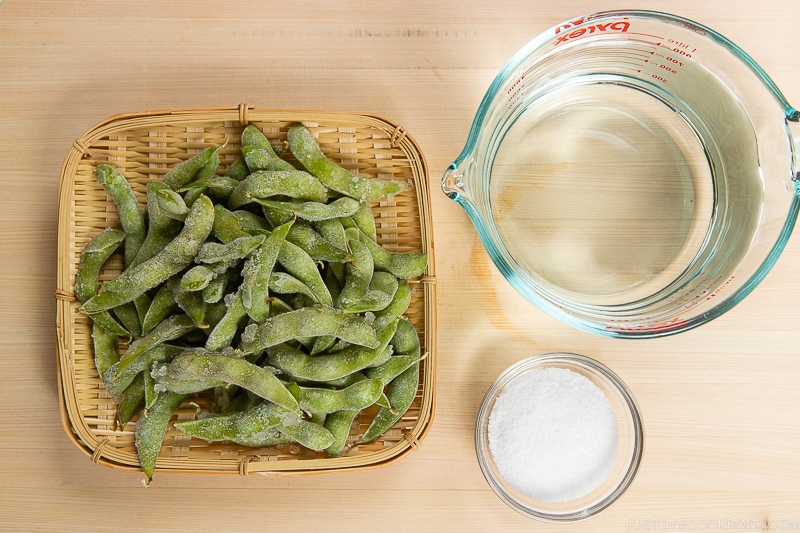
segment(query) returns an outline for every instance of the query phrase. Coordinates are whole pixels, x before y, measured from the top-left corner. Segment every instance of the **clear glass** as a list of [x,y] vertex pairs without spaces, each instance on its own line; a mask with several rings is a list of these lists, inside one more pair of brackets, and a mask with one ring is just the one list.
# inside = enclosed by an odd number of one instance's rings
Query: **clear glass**
[[510,60],[491,85],[476,115],[465,148],[441,179],[444,192],[467,211],[488,253],[504,276],[529,300],[553,316],[579,329],[613,337],[656,337],[690,329],[721,315],[751,292],[777,260],[796,222],[799,198],[793,136],[797,133],[800,117],[758,65],[733,43],[710,29],[680,17],[648,11],[615,11],[594,14],[560,24],[533,40]]
[[[644,431],[639,408],[632,394],[620,378],[603,365],[587,356],[569,353],[549,353],[530,357],[514,364],[501,374],[489,388],[479,409],[475,430],[475,444],[478,461],[483,474],[493,491],[508,505],[525,516],[543,521],[554,522],[572,522],[586,519],[601,513],[619,499],[634,480],[641,461],[644,447]],[[616,460],[604,482],[592,492],[577,500],[554,503],[540,501],[522,494],[504,480],[493,460],[489,446],[488,431],[489,418],[495,402],[507,385],[526,372],[536,369],[549,367],[564,368],[581,374],[598,386],[608,399],[617,421],[618,445]]]

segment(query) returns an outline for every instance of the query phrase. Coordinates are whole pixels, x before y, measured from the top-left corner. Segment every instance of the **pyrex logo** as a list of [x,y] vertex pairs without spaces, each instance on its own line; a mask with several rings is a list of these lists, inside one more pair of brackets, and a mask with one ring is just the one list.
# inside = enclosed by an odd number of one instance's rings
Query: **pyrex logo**
[[[604,32],[617,32],[622,33],[627,32],[630,27],[630,23],[625,21],[616,21],[618,22],[599,23],[576,29],[566,34],[559,36],[552,46],[557,46],[558,44],[587,35]],[[576,25],[582,24],[587,21],[580,19],[560,26],[555,31],[556,35],[568,30]]]

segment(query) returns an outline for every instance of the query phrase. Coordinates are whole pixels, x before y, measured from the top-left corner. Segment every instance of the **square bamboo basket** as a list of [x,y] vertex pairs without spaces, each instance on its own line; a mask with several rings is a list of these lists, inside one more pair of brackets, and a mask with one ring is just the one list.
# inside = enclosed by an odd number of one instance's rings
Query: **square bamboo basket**
[[[430,254],[425,275],[412,281],[415,291],[406,316],[419,331],[423,354],[417,395],[407,414],[377,441],[364,445],[355,445],[377,411],[375,407],[362,411],[353,423],[344,453],[338,459],[294,445],[250,449],[228,442],[210,443],[181,434],[170,424],[160,452],[156,472],[195,472],[274,476],[307,474],[377,467],[392,463],[418,447],[431,424],[435,408],[436,319],[433,244],[426,163],[418,146],[402,127],[377,116],[315,111],[263,111],[246,104],[228,108],[206,108],[119,115],[103,121],[74,142],[62,169],[59,197],[57,304],[57,357],[61,419],[68,436],[95,462],[122,469],[139,470],[134,440],[135,419],[122,428],[115,427],[116,403],[106,391],[95,369],[90,320],[79,312],[73,293],[75,276],[83,246],[105,227],[120,227],[116,208],[92,175],[95,165],[108,161],[121,168],[143,206],[147,180],[162,178],[168,169],[208,146],[228,143],[220,153],[220,175],[240,154],[240,135],[247,123],[257,125],[274,144],[284,140],[289,126],[300,121],[312,131],[325,154],[345,167],[364,176],[405,181],[410,185],[397,196],[372,203],[380,243],[389,250]],[[190,402],[208,407],[210,399],[201,395],[187,399],[171,421],[195,419],[195,408]],[[123,264],[121,254],[116,254],[103,266],[101,281],[118,276]]]

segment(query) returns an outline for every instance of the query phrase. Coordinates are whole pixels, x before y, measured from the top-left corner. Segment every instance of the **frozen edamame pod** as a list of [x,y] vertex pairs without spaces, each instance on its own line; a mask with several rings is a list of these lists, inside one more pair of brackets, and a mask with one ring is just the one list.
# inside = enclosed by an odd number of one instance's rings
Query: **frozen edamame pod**
[[294,214],[299,218],[313,222],[327,219],[338,218],[352,215],[358,208],[359,204],[356,200],[346,197],[342,197],[329,203],[313,202],[301,202],[277,201],[258,198],[253,198],[257,203],[275,210]]
[[234,275],[233,270],[228,270],[214,277],[206,287],[202,289],[202,298],[204,302],[211,304],[219,302],[224,298],[228,284]]
[[126,330],[130,331],[132,337],[135,339],[141,337],[141,326],[137,310],[133,302],[127,302],[114,308],[113,313],[123,325]]
[[184,198],[186,205],[190,208],[197,199],[206,192],[209,184],[216,174],[219,164],[219,157],[218,150],[211,155],[207,162],[201,167],[196,176],[196,180],[191,184],[191,188],[186,191]]
[[172,192],[166,184],[158,180],[150,180],[147,184],[147,206],[148,220],[146,236],[134,260],[128,267],[132,267],[153,257],[159,252],[179,233],[182,226],[180,222],[185,219],[186,214],[188,214],[188,207],[182,219],[178,220],[168,214],[160,205],[158,199],[159,192]]
[[361,370],[374,363],[377,359],[381,358],[396,330],[396,322],[376,332],[378,344],[374,349],[361,346],[349,346],[338,352],[311,356],[286,344],[277,345],[269,351],[269,360],[270,364],[288,374],[299,378],[317,381],[329,381],[338,379]]
[[127,180],[119,169],[109,164],[101,164],[95,168],[94,173],[96,180],[105,190],[117,207],[122,227],[125,234],[125,265],[130,265],[134,260],[146,236],[145,219],[141,208]]
[[205,345],[207,350],[214,351],[220,351],[229,346],[230,346],[239,328],[241,321],[247,316],[247,312],[242,302],[242,291],[240,290],[235,293],[229,294],[224,299],[227,309],[226,313],[213,329],[210,334]]
[[232,212],[242,229],[246,230],[266,230],[265,236],[269,234],[269,231],[272,227],[265,218],[249,211],[243,210],[237,210]]
[[163,180],[172,190],[176,191],[186,185],[197,176],[198,172],[218,153],[221,147],[220,146],[207,148],[188,159],[178,164],[166,173]]
[[307,253],[314,259],[329,262],[337,262],[342,263],[350,260],[351,258],[345,248],[338,248],[324,238],[323,236],[310,226],[297,224],[292,227],[287,236],[287,240],[299,247]]
[[225,387],[226,383],[220,380],[206,379],[185,380],[172,378],[168,373],[168,364],[155,362],[150,370],[150,374],[154,382],[154,390],[160,392],[165,392],[169,391],[181,394],[193,394],[218,387]]
[[294,222],[290,221],[274,230],[250,256],[243,269],[243,279],[241,287],[241,300],[247,314],[255,321],[259,323],[267,319],[269,314],[269,281],[287,234]]
[[383,309],[374,312],[375,318],[373,325],[376,329],[382,327],[400,317],[410,306],[413,291],[408,281],[401,278],[398,282],[398,286],[394,296],[390,304]]
[[144,352],[141,356],[136,358],[131,364],[118,373],[118,362],[106,369],[103,375],[104,380],[107,384],[107,390],[113,396],[117,397],[122,395],[128,387],[141,372],[148,371],[155,362],[166,362],[171,360],[184,350],[175,346],[160,344]]
[[350,313],[361,313],[369,311],[378,311],[384,309],[391,303],[398,288],[398,280],[393,275],[386,272],[374,272],[367,291],[362,298],[353,304],[345,308],[344,311]]
[[117,417],[120,427],[124,427],[132,418],[144,401],[145,394],[144,387],[144,380],[143,373],[139,372],[134,379],[125,389],[117,410]]
[[327,189],[317,178],[310,174],[301,170],[289,169],[290,170],[257,171],[252,173],[237,186],[231,194],[228,200],[228,206],[233,209],[252,202],[257,198],[263,199],[275,196],[283,196],[301,200],[320,202],[326,202],[328,198]]
[[304,251],[295,245],[285,240],[281,245],[281,249],[278,256],[277,260],[286,271],[301,281],[313,291],[318,301],[324,305],[329,306],[333,305],[332,297],[325,284],[314,260]]
[[[358,443],[365,443],[372,442],[394,425],[407,411],[413,402],[417,392],[419,381],[419,360],[395,378],[388,386],[386,390],[386,395],[392,407],[390,410],[382,406]],[[420,347],[419,338],[413,326],[406,320],[400,320],[392,342],[398,352],[418,357],[420,353]]]
[[181,222],[185,220],[189,212],[189,208],[181,195],[171,189],[167,188],[156,191],[156,197],[159,208],[163,211],[166,216],[177,221]]
[[[80,304],[84,303],[95,295],[99,282],[99,273],[103,265],[125,239],[125,233],[112,229],[106,229],[94,237],[84,248],[82,252],[75,281],[75,297]],[[128,331],[123,327],[107,312],[90,315],[94,322],[102,326],[107,332],[120,336],[130,335]]]
[[212,270],[202,265],[195,266],[183,274],[180,281],[180,287],[187,291],[198,291],[202,290],[209,285],[216,275]]
[[376,200],[391,194],[396,194],[402,191],[405,187],[403,183],[395,181],[387,181],[365,178],[352,173],[337,164],[325,156],[310,131],[300,124],[296,124],[289,128],[287,139],[290,150],[308,171],[315,176],[328,188],[360,201]]
[[117,376],[128,366],[132,364],[137,358],[142,356],[145,352],[160,344],[176,339],[196,328],[194,321],[188,315],[176,315],[167,318],[156,326],[151,332],[132,343],[120,360],[117,370]]
[[340,390],[311,387],[301,387],[298,401],[301,409],[305,411],[317,413],[331,413],[342,410],[359,410],[373,405],[381,395],[383,388],[382,382],[377,379],[367,379]]
[[374,215],[370,206],[367,202],[362,202],[359,208],[351,217],[351,218],[360,231],[366,236],[375,241],[377,241],[377,233]]
[[245,258],[259,246],[265,239],[265,235],[260,235],[250,236],[246,236],[237,238],[226,244],[212,242],[208,242],[202,245],[195,259],[196,262],[201,263],[211,264],[241,259]]
[[187,380],[206,379],[217,380],[236,385],[251,391],[261,397],[300,415],[300,410],[296,399],[277,378],[274,374],[243,359],[226,355],[214,354],[185,353],[175,358],[168,366],[168,375],[173,378]]
[[147,415],[139,418],[135,434],[135,442],[141,467],[147,478],[147,485],[151,482],[156,465],[160,449],[170,420],[175,411],[179,408],[185,396],[177,393],[167,392],[160,395],[152,407],[148,410]]
[[205,320],[206,306],[202,298],[202,294],[196,291],[190,291],[183,288],[176,276],[167,281],[167,285],[172,291],[174,300],[177,304],[191,319],[196,327],[203,329],[210,327]]
[[165,284],[158,291],[153,298],[142,322],[142,334],[146,335],[158,324],[173,312],[177,307],[171,288]]
[[243,153],[246,148],[257,148],[267,151],[272,161],[272,167],[276,170],[292,170],[293,168],[289,163],[279,158],[266,136],[254,125],[250,124],[243,130],[241,140]]
[[[106,383],[106,379],[105,372],[119,361],[118,337],[114,334],[108,332],[96,323],[93,324],[92,333],[95,366],[99,376]],[[106,388],[108,391],[108,384]]]
[[214,209],[210,199],[203,195],[192,207],[183,229],[164,249],[151,259],[124,271],[121,275],[103,285],[100,293],[88,300],[82,307],[83,311],[90,314],[109,309],[130,301],[184,269],[191,263],[203,243],[211,231],[214,220]]
[[343,451],[353,422],[359,411],[355,410],[339,411],[329,414],[324,423],[324,427],[330,431],[334,439],[331,445],[324,450],[328,457],[339,457]]
[[374,330],[361,317],[354,315],[346,315],[329,308],[304,307],[300,309],[279,315],[266,320],[262,325],[251,324],[245,330],[242,336],[242,344],[241,348],[244,353],[252,353],[293,339],[326,335],[332,335],[357,345],[372,348],[379,346],[379,341]]
[[313,300],[317,300],[315,294],[304,284],[296,278],[284,272],[273,272],[270,278],[269,285],[269,290],[274,293],[281,294],[292,294],[297,293],[304,294]]
[[367,246],[373,257],[375,269],[388,272],[402,279],[407,279],[417,277],[422,275],[427,265],[427,254],[410,252],[406,253],[394,252],[385,249],[377,243],[362,233],[360,237],[360,242]]
[[225,173],[225,176],[238,182],[243,180],[247,177],[250,172],[243,157],[240,157],[230,164]]
[[349,241],[353,261],[345,265],[345,283],[339,295],[339,306],[344,309],[354,305],[364,297],[368,290],[374,273],[374,264],[372,255],[364,244],[356,240]]

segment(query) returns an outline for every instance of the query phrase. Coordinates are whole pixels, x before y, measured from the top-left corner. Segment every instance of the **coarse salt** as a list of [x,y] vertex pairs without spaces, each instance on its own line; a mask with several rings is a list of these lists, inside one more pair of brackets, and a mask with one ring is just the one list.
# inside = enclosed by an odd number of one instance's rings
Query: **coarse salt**
[[511,381],[496,400],[489,417],[488,428],[489,447],[500,474],[521,493],[544,502],[566,502],[585,496],[601,485],[614,465],[618,446],[617,422],[607,397],[596,385],[583,375],[568,369],[552,367],[530,370]]

